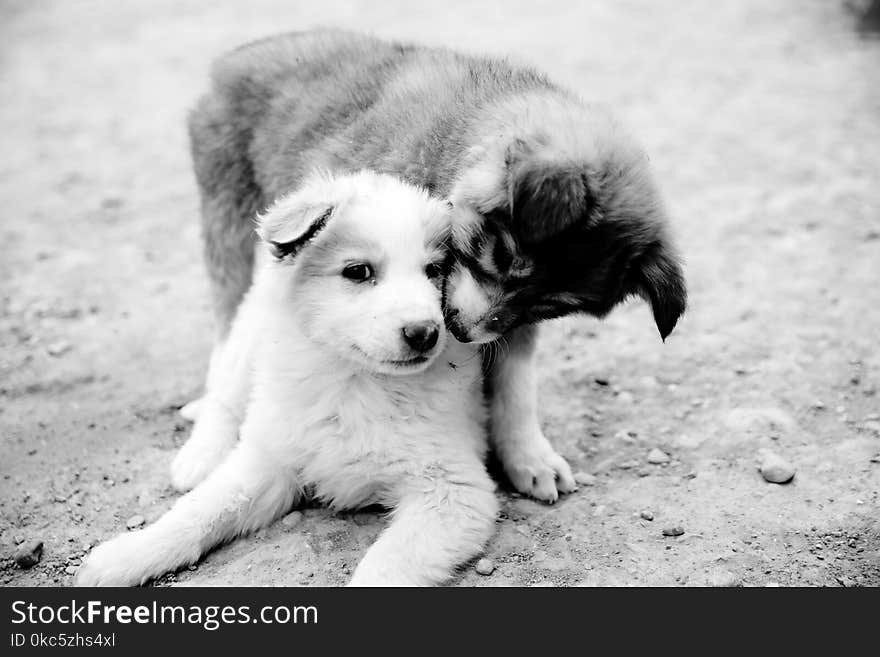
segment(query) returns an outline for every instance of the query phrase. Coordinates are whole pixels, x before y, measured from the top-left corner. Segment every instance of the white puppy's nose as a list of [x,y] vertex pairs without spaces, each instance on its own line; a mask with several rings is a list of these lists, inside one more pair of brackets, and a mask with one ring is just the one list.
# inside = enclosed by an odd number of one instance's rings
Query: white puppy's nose
[[439,335],[439,326],[437,322],[430,321],[407,324],[402,330],[404,340],[412,349],[423,353],[431,350],[437,343]]

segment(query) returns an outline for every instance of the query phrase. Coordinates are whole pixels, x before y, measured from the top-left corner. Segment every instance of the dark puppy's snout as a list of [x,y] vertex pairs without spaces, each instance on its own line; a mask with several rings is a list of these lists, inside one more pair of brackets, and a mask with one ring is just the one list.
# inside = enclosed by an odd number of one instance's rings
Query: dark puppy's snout
[[460,342],[465,343],[470,343],[471,340],[466,331],[457,318],[459,314],[459,310],[455,309],[448,309],[445,314],[445,325],[456,339]]
[[432,349],[437,343],[439,336],[439,325],[435,322],[427,321],[407,325],[402,330],[404,341],[413,349],[419,352],[426,352]]

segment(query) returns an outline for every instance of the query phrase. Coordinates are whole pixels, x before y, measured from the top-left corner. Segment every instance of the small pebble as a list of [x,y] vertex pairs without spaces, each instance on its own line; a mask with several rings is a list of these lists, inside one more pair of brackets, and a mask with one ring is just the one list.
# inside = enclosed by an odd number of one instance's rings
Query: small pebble
[[493,561],[487,558],[481,558],[475,566],[475,569],[478,574],[485,576],[491,575],[495,569],[495,565]]
[[25,569],[30,568],[39,563],[43,552],[43,541],[34,540],[25,542],[20,545],[14,555],[14,561],[19,567]]
[[46,350],[49,355],[53,357],[60,357],[72,349],[73,345],[66,341],[58,341],[48,345]]
[[293,511],[288,514],[282,519],[281,524],[285,527],[290,528],[295,526],[300,523],[303,517],[302,512],[298,511]]
[[668,463],[670,459],[669,455],[657,448],[653,448],[649,453],[647,459],[648,463],[654,464],[656,465]]
[[145,524],[145,518],[141,515],[135,515],[130,517],[126,523],[126,527],[130,530],[137,529]]
[[74,575],[78,572],[78,567],[72,565],[65,568],[65,573],[69,575]]
[[794,477],[796,473],[795,468],[787,461],[778,455],[771,453],[767,453],[760,466],[759,470],[764,479],[769,482],[779,484],[784,484],[790,482]]
[[675,537],[683,535],[685,531],[683,527],[679,525],[675,526],[667,527],[662,529],[662,535],[669,537]]
[[627,431],[620,430],[622,431],[618,431],[614,434],[614,438],[630,444],[636,442],[636,435],[638,435],[633,432]]
[[594,475],[581,471],[574,473],[574,479],[576,483],[581,486],[593,486],[596,482],[596,478]]
[[863,423],[862,426],[864,429],[872,432],[880,436],[880,421],[872,420],[868,420]]
[[651,512],[646,510],[640,512],[640,517],[645,520],[648,521],[653,521],[654,519],[654,514]]
[[740,586],[740,580],[731,572],[727,570],[719,570],[710,574],[707,580],[708,585],[714,587],[735,587]]

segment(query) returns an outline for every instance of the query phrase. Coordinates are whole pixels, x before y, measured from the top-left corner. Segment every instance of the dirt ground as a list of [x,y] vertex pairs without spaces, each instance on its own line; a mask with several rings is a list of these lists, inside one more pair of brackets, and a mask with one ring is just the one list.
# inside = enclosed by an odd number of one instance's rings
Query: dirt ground
[[[66,586],[87,548],[124,530],[130,516],[155,519],[174,502],[167,467],[190,428],[176,410],[200,392],[212,336],[198,237],[197,200],[184,131],[184,114],[205,86],[210,59],[243,41],[284,30],[336,25],[468,50],[501,53],[537,65],[591,99],[609,102],[646,143],[668,201],[686,261],[691,307],[672,337],[662,345],[645,304],[632,302],[604,321],[575,317],[547,325],[540,351],[541,403],[546,433],[577,471],[594,475],[593,483],[550,507],[499,489],[503,511],[486,554],[498,567],[490,577],[467,566],[454,582],[460,585],[880,585],[880,129],[880,41],[860,38],[844,5],[824,0],[708,2],[689,0],[569,3],[501,2],[462,3],[364,2],[81,2],[8,0],[0,5],[0,236],[0,584]],[[188,585],[341,585],[385,523],[380,513],[335,514],[310,507],[211,554],[198,565],[158,582]],[[767,484],[756,468],[766,449],[787,458],[798,472],[790,485]],[[27,571],[14,565],[10,556],[25,539],[44,542],[42,562]],[[655,446],[671,456],[667,465],[647,462]],[[685,533],[669,538],[661,531],[677,524]]]

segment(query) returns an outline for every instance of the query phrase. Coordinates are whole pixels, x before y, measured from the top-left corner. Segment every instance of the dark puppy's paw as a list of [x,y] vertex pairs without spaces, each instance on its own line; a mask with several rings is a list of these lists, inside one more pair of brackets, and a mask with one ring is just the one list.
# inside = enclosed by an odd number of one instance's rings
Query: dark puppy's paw
[[499,459],[509,479],[518,492],[552,504],[563,494],[574,492],[577,488],[571,469],[566,460],[555,451],[547,439],[539,431],[529,436],[508,437],[497,449]]

